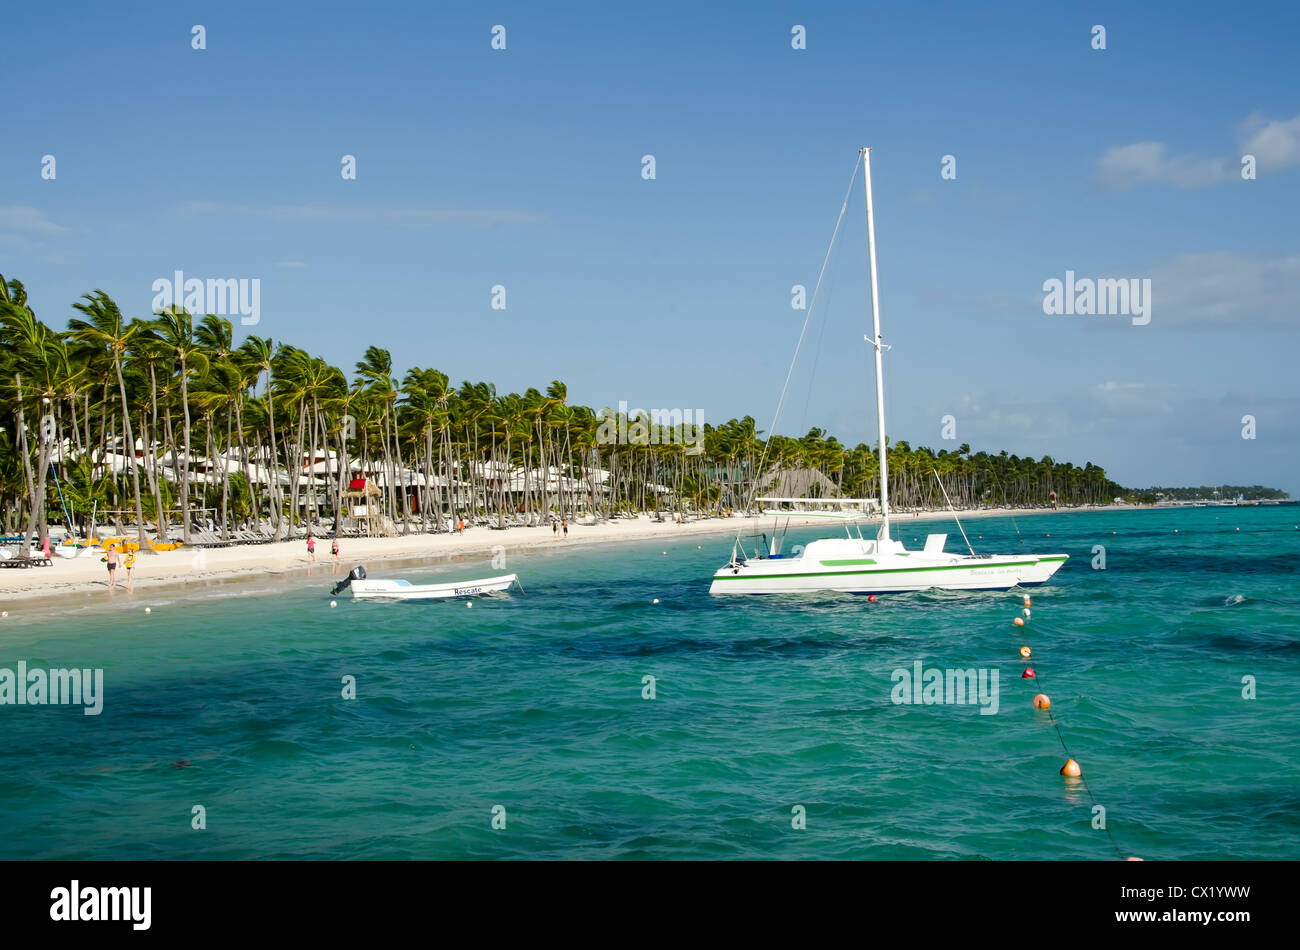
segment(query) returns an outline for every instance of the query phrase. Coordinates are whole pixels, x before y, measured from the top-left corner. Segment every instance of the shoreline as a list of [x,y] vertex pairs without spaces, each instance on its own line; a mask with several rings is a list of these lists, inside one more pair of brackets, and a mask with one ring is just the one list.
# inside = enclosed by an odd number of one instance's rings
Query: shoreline
[[[199,585],[248,583],[273,577],[312,576],[323,568],[325,577],[343,578],[353,566],[416,567],[455,557],[491,558],[502,547],[507,555],[542,550],[556,550],[602,543],[663,540],[751,531],[772,520],[766,517],[709,518],[679,525],[669,520],[658,522],[644,515],[586,526],[570,524],[568,537],[553,535],[549,525],[503,529],[473,528],[466,533],[415,534],[391,538],[340,538],[340,563],[337,575],[333,573],[328,537],[318,538],[316,562],[309,561],[303,540],[212,549],[189,548],[139,555],[133,592],[125,591],[125,570],[118,569],[116,593],[107,594],[106,568],[97,555],[67,559],[55,555],[52,566],[3,571],[0,575],[0,599],[7,608],[87,605],[126,606],[142,596],[179,593]],[[1155,506],[1112,505],[1056,509],[984,509],[955,512],[961,519],[1067,514],[1085,512],[1156,510]],[[900,526],[909,522],[953,519],[953,511],[937,510],[894,514],[892,521]],[[791,518],[790,527],[804,527],[827,523],[817,518]]]

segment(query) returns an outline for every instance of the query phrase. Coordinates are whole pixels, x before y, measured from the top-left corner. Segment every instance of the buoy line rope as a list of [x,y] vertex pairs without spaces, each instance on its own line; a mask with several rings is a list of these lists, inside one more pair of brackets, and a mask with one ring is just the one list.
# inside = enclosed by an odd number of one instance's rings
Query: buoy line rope
[[[1064,738],[1059,724],[1049,706],[1046,711],[1068,760],[1073,758]],[[1121,860],[1125,858],[1109,827],[1108,823],[1103,822],[1103,828]],[[1081,766],[1079,779],[1093,804],[1100,805],[1091,791]],[[1039,679],[1036,671],[1035,679]]]
[[[1106,806],[1101,806],[1092,792],[1081,767],[1073,757],[1064,738],[1060,725],[1051,709],[1049,698],[1041,709],[1048,714],[1050,722],[1067,757],[1067,764],[1073,762],[1079,771],[1078,778],[1093,805],[1102,807],[1104,812]],[[1103,818],[1102,828],[1106,833],[1120,860],[1126,860],[1126,856],[1120,847],[1109,827],[1108,822]],[[1029,677],[1025,677],[1022,673],[1022,678],[1030,678],[1035,682],[1041,684],[1041,678],[1036,668],[1029,667],[1026,672],[1033,675]],[[1026,608],[1024,612],[1029,613],[1030,598],[1025,594]],[[1035,708],[1040,708],[1035,700]],[[1024,626],[1022,621],[1018,626]],[[1064,767],[1061,773],[1064,774]],[[1045,699],[1047,694],[1043,694]]]

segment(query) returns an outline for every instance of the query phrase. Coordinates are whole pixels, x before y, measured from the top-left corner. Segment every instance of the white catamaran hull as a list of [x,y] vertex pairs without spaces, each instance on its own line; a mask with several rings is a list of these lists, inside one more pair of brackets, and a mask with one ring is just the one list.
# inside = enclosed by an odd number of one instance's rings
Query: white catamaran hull
[[488,593],[505,591],[517,582],[517,575],[510,574],[488,578],[453,582],[440,584],[414,585],[404,580],[385,580],[357,579],[351,581],[350,588],[355,599],[392,600],[416,600],[476,596]]
[[920,552],[910,552],[904,555],[883,555],[875,558],[837,559],[871,561],[875,563],[827,563],[805,557],[753,559],[726,566],[716,573],[710,588],[711,595],[836,592],[861,594],[907,592],[937,588],[949,590],[999,590],[1045,583],[1069,559],[1065,554],[1011,555],[976,557],[948,554],[929,558]]

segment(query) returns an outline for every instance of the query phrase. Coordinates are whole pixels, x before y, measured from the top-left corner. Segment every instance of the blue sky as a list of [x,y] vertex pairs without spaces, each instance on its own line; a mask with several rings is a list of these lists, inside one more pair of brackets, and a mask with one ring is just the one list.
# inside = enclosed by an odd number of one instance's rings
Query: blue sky
[[[305,347],[350,371],[368,343],[391,349],[400,368],[420,365],[517,391],[561,378],[577,403],[701,409],[711,423],[749,413],[767,430],[804,315],[790,308],[791,286],[814,284],[860,144],[871,145],[891,437],[942,449],[941,417],[955,416],[958,444],[1104,465],[1123,484],[1271,483],[1300,494],[1300,403],[1294,382],[1300,290],[1300,89],[1293,77],[1300,12],[1286,4],[1255,4],[1246,17],[1214,4],[1045,4],[799,3],[752,5],[324,4],[67,4],[56,17],[33,5],[6,13],[5,148],[0,151],[0,272],[25,282],[39,316],[61,326],[81,293],[103,287],[133,316],[149,312],[153,280],[172,275],[261,279],[261,324],[248,330]],[[874,440],[861,184],[856,189],[779,429],[797,433],[818,424],[850,443]],[[1152,279],[1152,320],[1043,314],[1043,281],[1077,275]],[[1243,181],[1239,160],[1255,153],[1259,177]],[[506,26],[506,50],[490,49],[493,25]],[[491,309],[491,287],[506,286],[507,309]],[[356,156],[356,180],[340,177],[342,155]],[[806,26],[807,49],[791,49],[793,25]],[[957,178],[940,178],[942,156],[955,155]],[[206,50],[191,49],[193,25],[206,27]],[[1241,439],[1243,415],[1256,417],[1257,438]],[[57,178],[40,177],[45,154],[56,156]],[[1095,24],[1106,27],[1106,50],[1091,49]],[[641,178],[644,154],[655,155],[656,179]]]

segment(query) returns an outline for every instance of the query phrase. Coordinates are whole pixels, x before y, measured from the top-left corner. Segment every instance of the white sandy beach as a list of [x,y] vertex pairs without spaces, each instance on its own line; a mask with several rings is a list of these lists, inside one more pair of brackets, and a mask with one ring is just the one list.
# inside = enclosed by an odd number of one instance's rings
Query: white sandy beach
[[[107,570],[98,553],[71,559],[55,556],[51,566],[0,571],[0,604],[15,605],[45,598],[123,598],[217,580],[257,579],[270,575],[311,571],[316,576],[331,576],[330,538],[317,538],[315,564],[309,560],[304,540],[211,549],[185,548],[163,553],[144,552],[138,556],[133,595],[126,592],[125,569],[117,570],[117,589],[111,596],[107,589]],[[570,524],[568,538],[553,534],[551,527],[467,528],[464,533],[416,534],[391,538],[340,538],[340,577],[358,563],[373,571],[382,564],[412,566],[454,556],[487,560],[501,547],[507,555],[537,549],[557,549],[601,542],[622,542],[658,539],[670,541],[699,536],[754,532],[771,523],[767,518],[712,518],[680,524],[644,516],[634,519],[618,519],[590,526]],[[1030,509],[989,509],[957,513],[963,519],[1012,515],[1016,517],[1102,510],[1139,510],[1138,506],[1125,505],[1100,508]],[[919,514],[896,512],[891,517],[898,529],[917,520],[952,519],[951,511],[932,511]],[[820,524],[832,535],[842,529],[839,525],[813,519],[791,519],[792,526]],[[948,546],[961,545],[960,535],[954,530]],[[726,557],[725,545],[719,544],[719,558]]]

